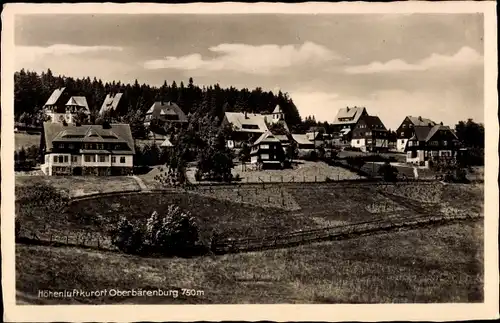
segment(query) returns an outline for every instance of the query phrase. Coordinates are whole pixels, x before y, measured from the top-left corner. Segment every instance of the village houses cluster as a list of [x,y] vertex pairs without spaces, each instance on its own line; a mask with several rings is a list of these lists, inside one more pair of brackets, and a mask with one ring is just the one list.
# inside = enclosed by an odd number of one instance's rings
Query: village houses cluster
[[[279,151],[283,152],[290,143],[294,142],[299,152],[299,158],[322,146],[332,147],[378,153],[391,150],[406,154],[406,162],[425,166],[432,157],[453,158],[457,151],[457,137],[451,128],[420,116],[406,116],[396,131],[396,143],[391,142],[389,132],[379,117],[370,115],[365,107],[348,107],[340,109],[331,124],[333,132],[328,133],[322,127],[313,127],[303,134],[291,133],[283,111],[278,104],[271,113],[265,114],[258,114],[243,112],[226,112],[222,124],[232,126],[232,132],[227,144],[229,148],[238,149],[245,143],[250,143],[251,149],[250,163],[279,164]],[[100,125],[85,125],[75,122],[76,114],[91,115],[85,96],[70,96],[64,87],[54,91],[45,104],[44,111],[51,121],[44,122],[40,145],[44,155],[44,162],[41,167],[45,175],[124,175],[133,173],[134,141],[129,124],[107,123]],[[155,102],[146,113],[144,124],[148,128],[153,121],[160,123],[188,123],[187,116],[175,102]],[[113,115],[119,108],[123,93],[114,93],[106,96],[99,113]],[[273,134],[269,129],[272,124],[281,124],[287,134]],[[167,136],[162,145],[167,146],[171,145]]]

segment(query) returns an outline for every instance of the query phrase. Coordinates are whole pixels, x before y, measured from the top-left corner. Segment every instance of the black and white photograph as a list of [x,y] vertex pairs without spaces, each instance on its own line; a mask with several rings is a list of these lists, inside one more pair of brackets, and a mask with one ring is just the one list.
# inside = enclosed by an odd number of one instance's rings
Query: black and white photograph
[[[496,79],[496,53],[496,33],[486,21],[486,8],[494,15],[495,6],[452,12],[397,10],[399,3],[390,4],[394,11],[301,11],[299,4],[276,10],[251,12],[251,3],[232,13],[223,11],[223,5],[176,12],[173,5],[162,5],[147,11],[135,12],[132,7],[116,5],[75,10],[77,4],[62,6],[69,11],[34,9],[12,13],[2,34],[2,254],[7,236],[12,238],[12,305],[16,309],[74,305],[232,305],[465,304],[498,304],[498,291],[488,297],[488,284],[498,287],[498,255],[484,239],[489,236],[494,248],[498,215],[498,133],[496,85],[486,80]],[[495,42],[493,55],[486,52],[486,42]],[[493,279],[485,261],[497,267]]]

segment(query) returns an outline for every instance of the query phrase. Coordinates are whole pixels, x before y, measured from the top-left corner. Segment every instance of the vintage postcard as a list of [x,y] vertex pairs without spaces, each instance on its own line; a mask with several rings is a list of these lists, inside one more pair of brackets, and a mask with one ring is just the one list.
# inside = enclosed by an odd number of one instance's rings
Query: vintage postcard
[[498,148],[497,48],[495,2],[440,2],[253,4],[235,3],[171,5],[137,4],[8,4],[2,12],[2,151],[2,282],[6,322],[83,322],[268,320],[273,321],[350,321],[417,320],[438,321],[498,318]]

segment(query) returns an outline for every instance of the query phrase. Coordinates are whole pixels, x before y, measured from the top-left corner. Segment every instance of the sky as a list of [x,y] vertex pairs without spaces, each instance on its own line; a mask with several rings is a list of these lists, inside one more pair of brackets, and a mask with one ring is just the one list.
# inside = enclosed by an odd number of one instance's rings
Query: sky
[[370,115],[378,115],[388,129],[396,129],[407,115],[420,116],[451,125],[468,118],[483,122],[484,101],[483,94],[484,61],[483,56],[483,14],[254,14],[210,15],[195,14],[47,15],[33,15],[15,16],[15,63],[17,71],[23,68],[40,72],[50,68],[54,73],[75,77],[96,77],[107,81],[138,82],[156,85],[173,81],[186,83],[191,76],[196,84],[242,87],[288,92],[303,117],[313,114],[318,121],[333,121],[338,110],[347,106],[365,106]]

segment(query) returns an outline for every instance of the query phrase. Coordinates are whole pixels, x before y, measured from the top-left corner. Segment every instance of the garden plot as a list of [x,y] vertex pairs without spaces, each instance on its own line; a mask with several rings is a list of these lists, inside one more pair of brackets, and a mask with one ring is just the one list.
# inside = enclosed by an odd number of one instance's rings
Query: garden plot
[[352,172],[341,167],[330,166],[323,162],[319,162],[299,161],[299,165],[295,165],[293,169],[273,170],[252,170],[247,166],[238,165],[233,168],[232,172],[234,176],[240,176],[242,183],[283,182],[324,182],[327,178],[331,180],[350,180],[361,179],[362,177],[353,172]]

